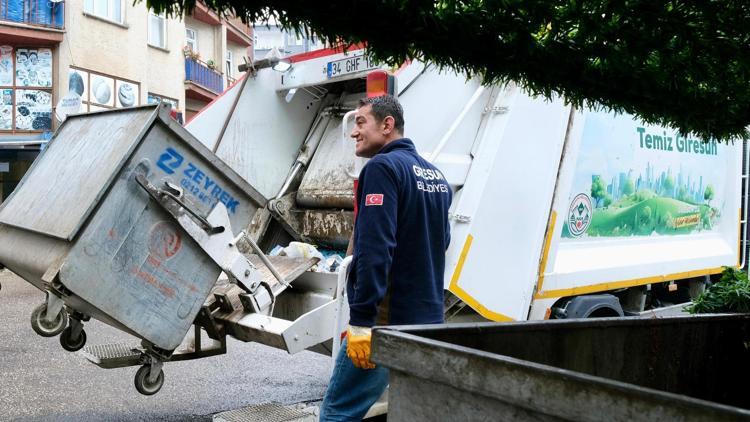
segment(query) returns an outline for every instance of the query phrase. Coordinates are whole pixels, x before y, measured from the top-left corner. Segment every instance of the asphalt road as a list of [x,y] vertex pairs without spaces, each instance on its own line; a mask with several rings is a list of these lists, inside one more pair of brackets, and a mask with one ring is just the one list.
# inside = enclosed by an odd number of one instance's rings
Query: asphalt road
[[[77,354],[63,351],[57,338],[44,338],[34,334],[29,322],[30,313],[44,298],[44,294],[6,270],[0,272],[0,314],[4,322],[0,327],[0,421],[209,421],[214,413],[260,403],[277,402],[286,404],[319,400],[323,394],[329,377],[330,358],[310,352],[293,355],[263,345],[230,341],[227,354],[194,361],[165,363],[165,384],[160,392],[150,397],[140,395],[134,388],[133,380],[137,367],[114,369],[102,369],[88,362]],[[91,321],[85,325],[89,344],[120,342],[139,344],[134,338],[102,323]]]

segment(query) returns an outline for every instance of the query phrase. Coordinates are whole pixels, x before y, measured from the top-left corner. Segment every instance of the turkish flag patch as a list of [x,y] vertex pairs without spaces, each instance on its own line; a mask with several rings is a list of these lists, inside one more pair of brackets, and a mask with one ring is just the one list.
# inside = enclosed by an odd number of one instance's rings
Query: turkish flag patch
[[379,206],[383,205],[383,194],[368,194],[365,198],[365,206]]

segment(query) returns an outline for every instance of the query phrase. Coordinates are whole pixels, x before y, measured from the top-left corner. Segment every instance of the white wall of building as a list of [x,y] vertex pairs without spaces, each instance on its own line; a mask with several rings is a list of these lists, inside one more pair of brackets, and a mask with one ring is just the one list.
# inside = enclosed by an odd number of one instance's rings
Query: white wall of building
[[148,11],[144,2],[137,3],[134,7],[129,0],[122,0],[123,16],[123,23],[119,24],[85,13],[83,0],[67,0],[66,5],[66,24],[67,32],[57,51],[58,98],[68,92],[68,74],[71,66],[97,72],[135,82],[141,85],[138,95],[140,104],[146,104],[148,91],[176,99],[180,102],[180,108],[184,103],[184,61],[181,51],[185,43],[185,23],[178,19],[166,19],[166,49],[156,48],[148,45]]
[[214,62],[218,63],[218,59],[217,52],[221,51],[220,41],[216,42],[220,37],[221,26],[210,25],[192,18],[193,17],[186,17],[184,23],[186,27],[195,30],[197,34],[198,46],[198,52],[202,61],[214,60]]

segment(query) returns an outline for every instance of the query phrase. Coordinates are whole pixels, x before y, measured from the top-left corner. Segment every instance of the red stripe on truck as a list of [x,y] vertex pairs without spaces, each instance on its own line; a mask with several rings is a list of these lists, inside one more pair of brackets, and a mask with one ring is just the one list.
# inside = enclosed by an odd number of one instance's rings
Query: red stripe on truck
[[[294,55],[283,58],[292,63],[296,63],[323,57],[344,52],[344,46],[339,46],[337,47],[327,48]],[[346,47],[346,51],[353,51],[365,48],[367,43],[363,42],[361,43],[351,44]]]

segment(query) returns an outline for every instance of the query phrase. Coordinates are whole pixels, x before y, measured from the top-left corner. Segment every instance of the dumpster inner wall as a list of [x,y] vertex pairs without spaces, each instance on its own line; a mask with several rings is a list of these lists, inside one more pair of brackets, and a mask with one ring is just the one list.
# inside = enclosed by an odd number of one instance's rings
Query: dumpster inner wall
[[660,319],[613,318],[573,321],[548,321],[541,323],[481,324],[445,326],[441,329],[406,330],[411,334],[470,348],[641,386],[744,408],[750,408],[750,398],[745,391],[734,386],[745,385],[750,377],[750,315],[739,315],[697,319],[687,317]]

